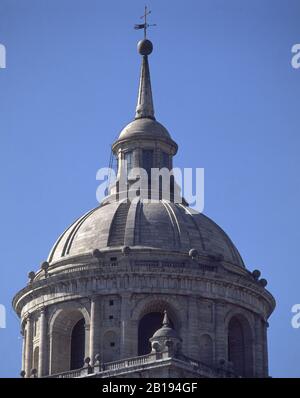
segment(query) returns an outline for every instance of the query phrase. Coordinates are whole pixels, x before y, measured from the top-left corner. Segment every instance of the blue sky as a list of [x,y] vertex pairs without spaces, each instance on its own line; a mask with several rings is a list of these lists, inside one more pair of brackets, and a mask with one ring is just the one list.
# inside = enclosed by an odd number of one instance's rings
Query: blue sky
[[[300,329],[291,328],[291,306],[300,302],[299,234],[299,151],[300,70],[291,68],[291,46],[300,42],[300,4],[298,0],[151,0],[148,4],[152,11],[152,22],[158,25],[148,34],[155,46],[150,61],[156,116],[168,129],[179,146],[179,152],[175,159],[176,167],[205,167],[205,213],[225,229],[237,246],[249,269],[260,269],[277,301],[277,307],[270,319],[269,338],[269,363],[271,376],[299,377]],[[38,269],[59,234],[77,217],[97,204],[95,194],[98,183],[95,177],[98,168],[108,166],[110,146],[123,126],[133,118],[137,92],[140,61],[135,46],[142,34],[133,29],[143,11],[144,1],[98,0],[0,0],[0,40],[7,48],[7,69],[0,69],[0,128],[1,233],[0,303],[7,307],[7,329],[0,329],[0,376],[17,376],[21,367],[21,343],[18,320],[11,308],[11,300],[16,291],[26,284],[28,271]]]

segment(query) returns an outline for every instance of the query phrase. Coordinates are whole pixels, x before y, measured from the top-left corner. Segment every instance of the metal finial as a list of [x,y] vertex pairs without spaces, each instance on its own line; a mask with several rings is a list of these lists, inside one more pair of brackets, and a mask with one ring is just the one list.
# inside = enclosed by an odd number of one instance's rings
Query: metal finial
[[148,38],[147,37],[147,29],[151,26],[158,26],[155,24],[151,24],[147,23],[147,16],[151,14],[151,10],[148,10],[147,6],[145,6],[144,15],[139,18],[144,19],[144,23],[142,24],[135,24],[134,28],[137,30],[142,29],[144,30],[144,39]]

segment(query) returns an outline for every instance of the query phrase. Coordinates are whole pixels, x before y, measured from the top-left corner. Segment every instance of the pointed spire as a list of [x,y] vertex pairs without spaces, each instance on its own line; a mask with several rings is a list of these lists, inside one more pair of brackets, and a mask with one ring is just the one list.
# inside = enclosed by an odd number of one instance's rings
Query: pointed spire
[[168,311],[164,310],[163,326],[164,327],[170,327],[170,323],[167,312]]
[[149,118],[155,120],[154,114],[154,110],[151,85],[150,74],[148,59],[148,55],[151,54],[153,47],[152,43],[147,39],[143,39],[138,44],[138,50],[142,57],[142,63],[141,68],[139,88],[137,105],[136,110],[135,119],[144,118]]

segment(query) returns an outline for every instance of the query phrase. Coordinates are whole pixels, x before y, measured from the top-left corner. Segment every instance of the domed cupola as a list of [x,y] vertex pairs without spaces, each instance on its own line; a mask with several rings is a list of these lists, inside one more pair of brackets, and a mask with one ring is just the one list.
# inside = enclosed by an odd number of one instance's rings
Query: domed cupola
[[[177,152],[178,147],[175,141],[171,137],[167,129],[155,119],[148,57],[151,53],[153,49],[152,41],[143,38],[138,44],[138,51],[142,57],[139,87],[137,104],[136,108],[135,119],[123,128],[118,138],[112,147],[112,151],[118,162],[118,170],[117,181],[119,181],[125,166],[128,174],[133,168],[142,168],[149,174],[153,168],[166,168],[170,170],[173,168],[173,157]],[[111,187],[111,194],[119,189]],[[129,177],[128,182],[130,187],[131,182]]]
[[181,344],[182,340],[178,334],[171,326],[166,309],[164,312],[163,324],[161,328],[157,330],[154,334],[150,339],[151,347],[153,352],[160,352],[165,353],[169,356],[175,356],[180,353],[181,349]]

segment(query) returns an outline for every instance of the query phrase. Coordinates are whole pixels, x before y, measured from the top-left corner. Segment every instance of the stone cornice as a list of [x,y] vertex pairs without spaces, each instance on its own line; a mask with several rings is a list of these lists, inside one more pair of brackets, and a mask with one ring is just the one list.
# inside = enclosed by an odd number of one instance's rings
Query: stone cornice
[[[66,266],[59,272],[45,279],[36,280],[23,289],[14,297],[13,305],[19,316],[26,305],[26,313],[32,300],[32,307],[36,309],[43,305],[47,305],[66,300],[83,297],[89,297],[96,293],[103,294],[112,294],[126,292],[143,292],[153,293],[162,291],[169,294],[188,295],[194,294],[206,298],[215,300],[220,299],[247,307],[251,310],[263,313],[266,318],[270,315],[275,306],[275,301],[272,295],[250,277],[248,273],[238,274],[229,271],[222,266],[215,267],[211,265],[198,263],[184,264],[168,262],[150,261],[133,261],[129,259],[120,263],[108,264],[96,264],[98,263]],[[39,303],[39,298],[43,298],[42,303]]]

